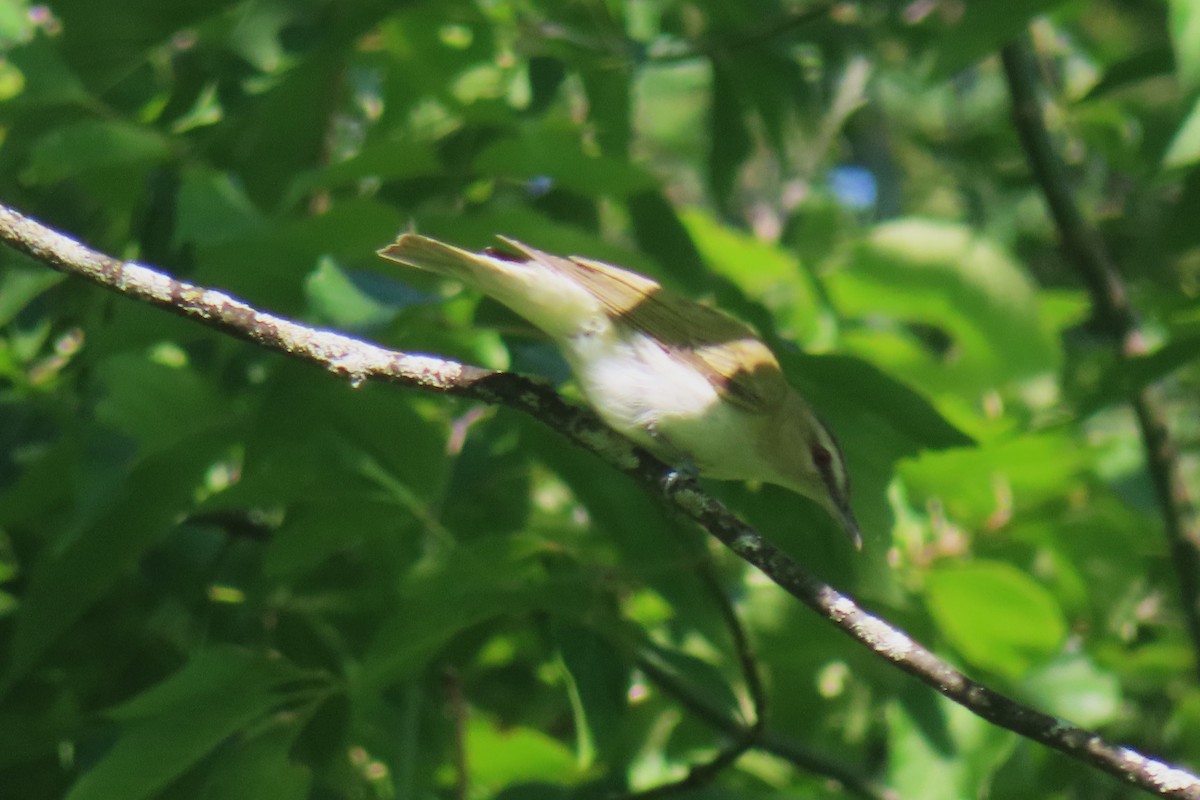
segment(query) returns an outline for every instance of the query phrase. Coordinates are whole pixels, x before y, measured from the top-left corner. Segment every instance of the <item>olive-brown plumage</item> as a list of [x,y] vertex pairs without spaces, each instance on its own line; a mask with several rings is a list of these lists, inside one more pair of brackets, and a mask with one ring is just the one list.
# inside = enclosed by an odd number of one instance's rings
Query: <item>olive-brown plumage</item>
[[609,264],[578,257],[557,257],[510,239],[500,238],[509,252],[473,253],[418,234],[404,234],[379,254],[388,259],[462,281],[501,302],[549,335],[567,359],[587,400],[608,424],[675,466],[692,466],[705,476],[725,480],[753,480],[778,484],[815,500],[829,511],[859,546],[862,540],[849,503],[849,481],[842,455],[833,436],[786,379],[775,356],[749,326],[720,311],[668,291],[650,278]]

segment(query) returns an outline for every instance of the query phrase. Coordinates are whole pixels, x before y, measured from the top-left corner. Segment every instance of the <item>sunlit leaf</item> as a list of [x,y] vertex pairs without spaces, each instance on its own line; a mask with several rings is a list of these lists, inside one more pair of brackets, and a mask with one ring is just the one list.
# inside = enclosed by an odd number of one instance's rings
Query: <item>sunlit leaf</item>
[[1111,722],[1119,712],[1121,699],[1120,685],[1116,677],[1081,654],[1062,657],[1026,676],[1020,683],[1021,693],[1034,702],[1039,709],[1085,727],[1094,728]]
[[1168,168],[1175,168],[1187,166],[1193,164],[1200,159],[1200,100],[1190,111],[1180,124],[1163,157],[1163,167]]
[[483,786],[498,787],[517,782],[538,780],[571,783],[582,777],[571,752],[565,745],[539,731],[526,728],[503,728],[483,718],[473,718],[467,727],[466,752],[472,766],[472,778]]
[[983,793],[993,771],[1005,759],[1018,739],[1012,734],[990,725],[960,706],[934,694],[910,692],[888,705],[886,712],[889,736],[895,747],[889,752],[888,767],[889,785],[905,796],[928,798],[932,800],[955,800]]
[[1054,597],[1031,577],[1005,562],[976,561],[939,566],[927,575],[926,598],[929,609],[947,640],[972,663],[1002,675],[1017,677],[1028,673],[1031,668],[1046,661],[1058,651],[1066,634],[1066,622]]
[[[1040,315],[1035,287],[1021,266],[993,243],[963,225],[910,218],[879,225],[856,249],[845,268],[834,276],[830,284],[840,309],[869,319],[882,314],[901,324],[917,323],[932,327],[934,338],[926,364],[912,363],[913,373],[961,392],[972,388],[979,392],[1002,381],[1025,378],[1057,367],[1061,357],[1060,348]],[[862,338],[863,352],[869,352],[871,338]],[[944,344],[937,341],[938,331],[948,339]]]
[[1184,0],[1171,0],[1168,4],[1170,9],[1170,30],[1176,55],[1176,68],[1181,84],[1191,92],[1200,87],[1200,10],[1195,3]]

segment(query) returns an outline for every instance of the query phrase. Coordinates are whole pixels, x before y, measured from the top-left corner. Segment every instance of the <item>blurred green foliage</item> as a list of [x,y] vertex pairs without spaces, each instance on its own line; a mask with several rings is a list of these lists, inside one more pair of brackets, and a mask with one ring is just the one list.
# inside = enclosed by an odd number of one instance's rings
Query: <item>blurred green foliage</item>
[[[1200,767],[1200,689],[1127,391],[1157,382],[1193,490],[1200,482],[1200,18],[1192,2],[995,3],[618,0],[210,0],[0,0],[0,199],[96,247],[238,295],[259,307],[405,349],[564,379],[564,363],[526,324],[467,291],[381,262],[373,252],[407,227],[478,248],[502,233],[548,249],[620,262],[756,324],[844,442],[868,545],[858,556],[812,504],[775,488],[712,484],[711,489],[804,563],[998,689],[1167,760]],[[555,798],[597,796],[675,779],[729,739],[709,721],[752,718],[730,628],[701,569],[710,569],[745,623],[769,697],[772,748],[753,750],[696,798],[843,797],[823,759],[909,798],[1117,798],[1135,790],[979,720],[864,651],[649,500],[633,483],[525,418],[443,397],[347,384],[3,252],[0,256],[0,796],[28,798]],[[1070,165],[1075,198],[1099,227],[1130,285],[1152,352],[1122,365],[1088,323],[1089,304],[1060,249],[1011,125],[998,48],[1030,28],[1053,104],[1051,134]]]

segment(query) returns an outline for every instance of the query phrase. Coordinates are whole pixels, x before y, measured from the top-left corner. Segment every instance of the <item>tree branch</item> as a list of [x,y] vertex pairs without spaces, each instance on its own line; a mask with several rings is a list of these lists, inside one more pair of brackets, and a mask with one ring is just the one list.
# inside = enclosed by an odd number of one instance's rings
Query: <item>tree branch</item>
[[[1039,90],[1037,64],[1026,40],[1008,44],[1002,51],[1002,60],[1011,95],[1013,120],[1031,170],[1043,194],[1061,238],[1063,249],[1089,292],[1098,329],[1112,340],[1121,363],[1146,351],[1145,341],[1128,298],[1128,291],[1105,246],[1099,231],[1085,219],[1073,196],[1065,168],[1046,127]],[[1134,391],[1128,399],[1138,422],[1148,470],[1164,522],[1181,596],[1181,608],[1192,643],[1198,672],[1200,672],[1200,526],[1180,467],[1177,449],[1169,432],[1165,410],[1155,391],[1149,387]]]
[[743,559],[860,644],[986,720],[1055,749],[1162,797],[1200,800],[1200,777],[1108,742],[1096,734],[1023,705],[967,677],[896,628],[863,610],[850,598],[814,576],[698,487],[695,481],[676,475],[669,467],[604,426],[593,414],[564,402],[550,387],[516,375],[477,368],[441,359],[388,350],[334,332],[311,329],[293,321],[259,311],[225,293],[188,284],[142,265],[109,258],[0,204],[0,241],[54,268],[325,369],[358,385],[370,378],[505,405],[533,416],[636,480],[672,508],[695,521]]
[[[825,776],[840,784],[848,791],[867,800],[900,800],[894,791],[871,780],[856,766],[841,761],[800,744],[784,734],[766,728],[758,737],[752,748],[771,753],[813,774]],[[660,689],[671,696],[689,713],[736,739],[745,735],[749,727],[741,721],[727,715],[706,697],[685,684],[654,660],[643,655],[637,659],[637,667]]]
[[753,722],[748,725],[719,726],[732,735],[733,742],[718,751],[709,761],[692,766],[682,779],[623,796],[621,800],[651,800],[695,789],[707,785],[717,778],[723,770],[733,765],[745,752],[758,745],[765,728],[768,704],[757,661],[747,633],[731,600],[727,595],[717,576],[711,558],[706,554],[697,564],[697,572],[701,582],[714,601],[733,641],[735,652],[750,696],[754,714]]

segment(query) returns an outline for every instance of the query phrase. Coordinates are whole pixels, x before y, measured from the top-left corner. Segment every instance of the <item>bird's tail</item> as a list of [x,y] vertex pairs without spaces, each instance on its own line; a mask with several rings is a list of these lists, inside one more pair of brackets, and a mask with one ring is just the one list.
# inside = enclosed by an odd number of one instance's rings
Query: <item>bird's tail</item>
[[480,276],[495,272],[497,268],[486,255],[474,253],[418,234],[404,233],[394,243],[378,251],[379,255],[389,260],[475,285],[480,283]]
[[387,259],[463,282],[494,298],[554,337],[570,335],[602,311],[594,297],[554,265],[548,256],[511,240],[503,239],[506,245],[517,251],[514,255],[506,256],[472,252],[418,234],[404,233],[392,244],[378,251],[379,255]]

